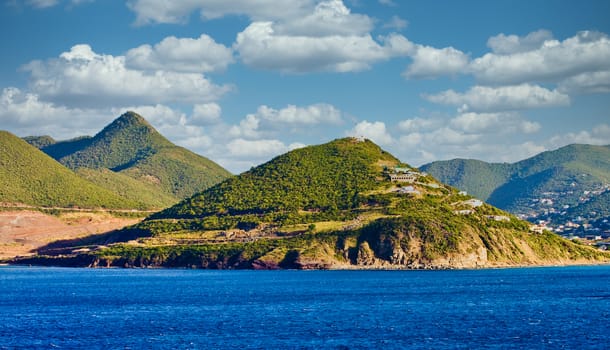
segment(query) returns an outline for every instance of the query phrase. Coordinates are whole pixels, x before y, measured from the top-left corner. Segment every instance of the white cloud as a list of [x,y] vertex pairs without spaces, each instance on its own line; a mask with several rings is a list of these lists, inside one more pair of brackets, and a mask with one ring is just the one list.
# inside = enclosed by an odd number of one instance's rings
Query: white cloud
[[261,133],[259,129],[260,120],[257,116],[253,114],[248,114],[244,119],[240,121],[239,125],[235,125],[231,126],[228,132],[231,137],[238,137],[257,138],[261,137]]
[[10,130],[20,136],[37,135],[49,135],[59,139],[69,138],[97,132],[104,124],[107,119],[108,112],[90,109],[71,109],[64,106],[59,106],[52,103],[41,101],[36,94],[23,92],[16,88],[10,87],[3,89],[0,98],[0,117],[3,129]]
[[195,104],[193,107],[192,119],[196,124],[200,124],[204,125],[209,124],[214,124],[220,122],[220,119],[222,110],[220,106],[216,103],[208,103],[204,104]]
[[610,144],[610,124],[599,124],[589,131],[585,130],[563,134],[553,136],[547,143],[552,148],[556,148],[575,143],[583,144],[606,145]]
[[567,93],[606,93],[610,92],[610,70],[605,71],[591,72],[584,73],[570,77],[560,82],[558,89],[559,91]]
[[474,86],[464,93],[459,93],[452,90],[448,90],[435,95],[425,95],[424,97],[428,100],[435,103],[450,105],[459,106],[461,111],[502,111],[550,107],[565,106],[570,104],[570,99],[568,95],[563,94],[556,90],[549,90],[539,86],[527,84],[497,87],[478,86]]
[[408,25],[408,21],[399,17],[395,15],[393,16],[392,16],[388,22],[383,25],[384,29],[385,28],[393,29],[399,31],[405,29]]
[[153,46],[149,45],[143,45],[130,50],[126,53],[125,62],[126,67],[130,69],[147,70],[151,71],[162,70],[180,72],[196,73],[222,71],[233,61],[233,57],[232,50],[221,44],[216,43],[212,38],[203,33],[199,38],[194,39],[190,38],[177,38],[173,36],[168,37]]
[[255,1],[247,0],[192,0],[186,1],[164,0],[128,0],[128,6],[132,11],[136,13],[136,24],[141,25],[153,23],[182,23],[186,22],[190,14],[194,11],[199,11],[202,18],[207,19],[217,18],[229,15],[244,15],[255,20],[266,20],[290,17],[295,18],[311,10],[315,4],[313,0],[294,0],[290,1],[260,0]]
[[394,141],[392,137],[387,130],[384,122],[377,121],[375,122],[369,122],[365,120],[355,125],[353,129],[347,132],[348,136],[360,137],[364,137],[371,140],[376,143],[380,145],[386,145],[390,144]]
[[[237,124],[230,126],[226,133],[232,137],[237,137],[251,139],[257,139],[288,131],[292,133],[306,132],[311,131],[311,128],[317,125],[338,125],[342,123],[342,112],[332,105],[320,103],[302,107],[291,105],[278,110],[264,105],[260,106],[255,113],[249,114]],[[286,126],[293,128],[286,131]],[[308,126],[305,130],[302,126]]]
[[495,54],[504,55],[532,51],[540,48],[545,41],[553,39],[552,33],[546,30],[539,30],[530,33],[524,37],[520,37],[515,35],[510,35],[500,34],[488,39],[487,46],[490,47]]
[[432,118],[412,118],[414,119],[409,119],[399,122],[398,126],[399,130],[405,132],[409,133],[423,131],[428,131],[439,127],[444,123],[441,120]]
[[533,133],[539,131],[541,127],[540,123],[523,120],[517,113],[463,113],[450,120],[450,126],[455,129],[469,134],[486,133],[512,133],[516,132],[527,133]]
[[[495,48],[506,54],[489,53],[472,61],[469,69],[480,82],[492,84],[517,84],[525,82],[542,81],[559,81],[577,75],[589,72],[606,71],[610,70],[610,40],[606,34],[592,31],[584,31],[563,41],[553,40],[545,40],[538,49],[531,50],[531,46],[523,52],[523,45],[519,42],[513,47],[507,46],[505,39],[498,40],[503,44],[494,43]],[[536,32],[529,35],[545,37],[541,35]],[[542,38],[537,38],[533,41],[537,45],[536,41]]]
[[340,124],[342,121],[342,112],[330,104],[314,104],[304,107],[298,107],[294,105],[289,105],[283,109],[277,110],[264,105],[259,107],[256,114],[257,117],[273,122],[291,124],[302,124],[306,125],[323,124]]
[[339,36],[361,36],[365,35],[373,29],[373,22],[368,16],[359,14],[353,14],[344,4],[342,0],[329,0],[318,3],[310,14],[303,16],[277,22],[274,26],[274,30],[278,35],[291,36],[306,36],[310,37]]
[[411,56],[413,61],[402,74],[405,78],[420,79],[433,78],[444,75],[452,75],[464,72],[469,63],[469,59],[468,55],[452,47],[439,49],[428,46],[417,45],[416,49]]
[[[173,23],[185,21],[191,11],[200,10],[203,18],[214,18],[229,15],[244,15],[253,20],[237,37],[233,47],[241,61],[247,65],[260,69],[299,73],[324,71],[339,72],[349,72],[369,69],[372,64],[395,57],[407,55],[413,48],[413,44],[401,35],[395,34],[374,38],[370,34],[374,26],[374,20],[367,15],[354,13],[340,0],[316,1],[312,0],[280,1],[263,0],[254,2],[243,0],[193,0],[189,1],[141,0],[133,0],[128,3],[130,8],[138,15],[136,23]],[[162,51],[145,45],[134,50],[128,56],[137,68],[158,68],[167,64],[168,59],[155,57],[155,53]],[[397,28],[403,28],[407,22],[395,16],[391,25]],[[202,68],[193,61],[183,69]],[[180,65],[182,59],[176,59],[176,67]],[[174,50],[163,50],[169,52]]]
[[289,72],[336,71],[341,72],[358,71],[368,69],[372,63],[398,56],[405,56],[412,48],[412,43],[402,36],[395,34],[380,38],[381,44],[377,42],[368,34],[360,36],[354,35],[331,35],[322,37],[281,35],[276,33],[272,22],[253,22],[244,31],[239,33],[234,47],[239,54],[240,59],[246,64],[256,68]]
[[99,54],[95,53],[89,45],[75,45],[70,51],[62,53],[59,58],[45,61],[33,61],[22,68],[30,73],[30,90],[48,100],[71,106],[85,106],[92,107],[134,104],[151,104],[173,102],[187,102],[196,103],[216,100],[231,89],[227,86],[217,86],[202,75],[193,73],[180,73],[160,70],[148,73],[127,68],[125,64],[125,57]]
[[249,140],[239,138],[228,143],[227,147],[232,156],[243,157],[269,157],[281,154],[287,151],[288,147],[281,141],[273,139]]
[[479,139],[481,135],[465,133],[461,131],[455,130],[449,127],[442,127],[444,128],[436,129],[426,135],[426,142],[434,142],[446,145],[452,145],[456,146],[468,144],[472,143]]
[[532,156],[545,150],[544,146],[528,141],[517,143],[510,139],[497,137],[491,138],[478,135],[471,135],[463,134],[450,128],[443,128],[430,133],[412,133],[401,136],[398,143],[400,148],[396,155],[406,162],[415,166],[419,166],[437,160],[461,158],[476,159],[492,162],[515,162]]

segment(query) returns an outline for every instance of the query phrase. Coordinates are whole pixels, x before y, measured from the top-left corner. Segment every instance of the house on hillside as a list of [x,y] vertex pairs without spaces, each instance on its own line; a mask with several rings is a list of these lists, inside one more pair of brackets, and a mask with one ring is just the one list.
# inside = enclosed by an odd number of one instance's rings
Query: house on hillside
[[415,182],[418,178],[419,174],[412,172],[408,172],[410,173],[393,173],[389,174],[390,180],[393,182],[404,182],[411,183]]
[[470,215],[475,211],[471,209],[467,209],[465,210],[456,210],[455,209],[454,214],[459,215]]
[[413,186],[404,186],[406,187],[400,187],[395,191],[401,194],[420,194],[422,193]]
[[473,198],[462,202],[463,204],[468,205],[474,208],[479,207],[483,205],[483,203],[482,201],[478,199]]
[[510,222],[510,217],[503,215],[486,215],[486,218],[501,222],[502,221]]

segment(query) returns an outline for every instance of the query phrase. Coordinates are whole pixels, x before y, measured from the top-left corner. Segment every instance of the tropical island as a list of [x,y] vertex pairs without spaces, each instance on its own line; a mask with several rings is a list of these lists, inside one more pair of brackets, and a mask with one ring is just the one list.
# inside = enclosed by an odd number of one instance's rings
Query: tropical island
[[610,262],[610,254],[563,238],[549,231],[533,231],[529,223],[440,182],[431,176],[402,162],[369,140],[349,137],[323,144],[296,149],[241,174],[226,179],[124,229],[77,239],[52,242],[38,250],[35,256],[14,259],[10,263],[70,266],[109,267],[180,267],[218,269],[425,269],[478,268],[543,265],[594,264]]

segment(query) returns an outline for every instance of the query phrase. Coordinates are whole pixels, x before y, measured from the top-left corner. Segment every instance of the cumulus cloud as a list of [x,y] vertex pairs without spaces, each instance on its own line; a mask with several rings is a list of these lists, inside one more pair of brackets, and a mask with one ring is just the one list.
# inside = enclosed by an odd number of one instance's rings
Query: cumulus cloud
[[223,71],[233,60],[233,54],[231,49],[215,42],[212,38],[203,33],[199,38],[177,38],[173,36],[168,37],[153,46],[149,45],[143,45],[128,51],[125,57],[125,64],[127,68],[132,69],[155,71],[160,70],[193,73]]
[[[592,31],[584,31],[562,41],[548,39],[548,34],[537,32],[530,34],[535,39],[529,40],[535,44],[525,45],[518,40],[514,45],[507,45],[506,37],[493,40],[492,48],[500,52],[489,53],[472,61],[469,69],[480,82],[492,84],[516,84],[535,81],[551,81],[555,82],[584,73],[610,70],[610,40],[606,34]],[[538,49],[530,49],[535,45],[539,45]],[[541,43],[537,42],[543,38],[547,39]]]
[[403,120],[399,122],[398,126],[399,130],[405,132],[409,133],[414,132],[431,130],[442,126],[443,122],[442,120],[431,118],[423,118],[415,117],[417,118]]
[[0,120],[2,120],[2,128],[9,130],[21,136],[47,134],[59,139],[69,138],[97,132],[104,124],[108,117],[108,112],[91,109],[69,108],[40,100],[36,94],[24,92],[14,87],[3,88],[0,98]]
[[[192,11],[200,10],[203,18],[214,18],[229,15],[244,15],[253,21],[237,36],[233,47],[241,61],[247,65],[260,69],[297,73],[326,71],[337,72],[349,72],[369,69],[373,63],[408,54],[414,47],[404,36],[396,34],[373,38],[371,32],[374,26],[374,20],[367,15],[354,13],[340,0],[318,1],[314,0],[278,1],[264,0],[255,2],[242,0],[195,0],[182,2],[159,0],[132,0],[127,4],[137,15],[136,23],[174,23],[184,21]],[[167,57],[156,57],[172,50],[161,50],[161,43],[153,47],[145,45],[132,51],[128,62],[140,68],[157,68],[168,61]],[[407,22],[395,16],[391,23],[392,27],[400,29],[405,27]],[[189,61],[184,69],[202,68],[194,62]],[[177,68],[183,60],[176,60]],[[209,70],[215,67],[204,67]],[[215,58],[211,62],[219,62]]]
[[413,165],[418,166],[434,161],[444,159],[465,158],[478,159],[493,162],[513,162],[529,157],[546,150],[544,146],[531,141],[517,142],[507,136],[498,135],[468,134],[450,127],[446,127],[428,132],[418,132],[402,135],[398,141],[399,148],[395,154],[405,161]]
[[452,90],[448,90],[435,95],[423,95],[428,100],[435,103],[450,105],[459,106],[461,111],[502,111],[561,106],[565,106],[570,104],[570,97],[556,90],[550,90],[536,85],[524,84],[519,85],[495,87],[481,86],[474,86],[464,93],[459,93]]
[[[556,85],[557,89],[551,92],[560,100],[560,105],[565,104],[565,97],[559,95],[566,93],[606,93],[610,91],[610,39],[607,34],[593,31],[583,31],[562,41],[554,39],[551,32],[544,30],[538,30],[523,36],[500,34],[489,38],[487,44],[492,51],[480,57],[471,60],[468,55],[452,47],[440,49],[428,46],[414,45],[409,54],[413,61],[402,74],[406,79],[433,78],[449,75],[466,74],[473,75],[479,85],[498,86],[508,89],[512,86],[531,87],[541,83]],[[524,108],[530,108],[527,104]]]
[[347,132],[348,136],[360,137],[364,137],[371,140],[376,143],[382,145],[386,145],[390,144],[394,141],[392,137],[389,133],[384,122],[377,121],[373,122],[369,122],[365,120],[355,125],[354,128]]
[[560,82],[559,85],[558,90],[565,93],[606,93],[610,92],[610,70],[607,71],[587,72],[570,77]]
[[545,41],[553,39],[553,36],[551,32],[546,30],[539,30],[530,33],[524,37],[520,37],[516,35],[510,35],[500,34],[488,39],[487,46],[490,47],[495,54],[504,55],[531,51],[540,48]]
[[408,26],[408,21],[399,17],[395,15],[390,18],[391,19],[382,26],[385,28],[393,29],[399,31],[400,31],[404,29]]
[[30,74],[30,87],[31,91],[48,100],[58,102],[67,106],[92,107],[133,104],[151,104],[173,102],[187,102],[196,103],[216,100],[230,89],[230,87],[216,85],[201,74],[158,70],[153,72],[147,72],[131,69],[126,66],[124,56],[114,56],[95,53],[89,45],[75,45],[70,51],[62,53],[59,58],[42,61],[33,61],[22,68]]
[[552,137],[547,143],[552,148],[556,148],[570,144],[576,143],[583,144],[606,145],[610,145],[610,125],[603,123],[596,126],[591,130],[585,130],[563,134],[559,134]]
[[470,112],[461,114],[450,120],[450,126],[455,129],[469,134],[488,133],[512,133],[516,132],[527,133],[534,133],[540,130],[541,126],[540,123],[523,120],[520,115],[513,113],[474,113]]
[[257,116],[253,114],[249,114],[236,125],[232,125],[228,132],[233,137],[259,138],[262,136],[260,129],[259,131],[260,120]]
[[275,109],[265,105],[260,106],[255,113],[249,114],[237,124],[230,127],[227,133],[233,137],[252,138],[260,138],[274,134],[279,130],[286,132],[286,127],[291,127],[288,131],[295,132],[303,131],[302,126],[313,127],[317,125],[338,125],[342,123],[342,112],[334,106],[328,104],[320,103],[302,107],[293,105],[289,105],[281,109]]
[[412,48],[412,43],[402,36],[395,34],[380,38],[381,43],[377,42],[368,34],[360,36],[354,35],[341,36],[337,35],[318,37],[300,35],[296,36],[279,34],[275,32],[274,24],[270,22],[253,22],[244,31],[239,33],[234,47],[239,54],[240,59],[247,65],[262,69],[292,72],[331,71],[341,72],[358,71],[368,69],[372,63],[407,54]]
[[192,119],[194,123],[204,125],[210,124],[214,124],[220,122],[222,109],[217,103],[207,103],[205,104],[195,104],[193,107]]
[[365,35],[373,29],[373,20],[366,15],[358,14],[353,14],[344,4],[342,0],[330,0],[318,3],[310,14],[303,16],[277,22],[274,26],[274,30],[278,35],[319,37],[330,36],[348,36],[352,35],[359,36]]
[[465,112],[450,117],[442,115],[435,115],[425,118],[420,117],[403,120],[398,124],[396,140],[390,147],[395,148],[394,154],[408,163],[418,166],[435,160],[459,158],[472,158],[495,162],[511,162],[523,159],[547,149],[544,142],[537,136],[534,143],[529,135],[539,132],[542,128],[540,123],[526,119],[520,114],[516,112],[477,113],[471,112]]
[[194,11],[199,11],[202,18],[207,19],[217,18],[229,15],[243,15],[255,20],[265,19],[264,20],[283,18],[288,17],[295,18],[305,13],[312,8],[315,4],[313,0],[300,0],[286,1],[264,0],[250,1],[252,0],[194,0],[186,1],[164,0],[128,0],[128,6],[136,15],[136,24],[141,25],[155,23],[182,23],[186,22],[190,14]]
[[469,63],[469,59],[468,55],[452,47],[440,49],[428,46],[417,45],[415,51],[410,55],[413,61],[403,73],[404,77],[412,79],[420,79],[433,78],[445,75],[452,75],[464,72]]
[[256,114],[257,117],[273,122],[292,124],[302,124],[306,125],[321,124],[338,124],[342,122],[342,112],[330,104],[314,104],[304,107],[300,107],[293,105],[289,105],[283,109],[277,110],[264,105],[259,107]]
[[286,152],[293,149],[303,147],[303,145],[298,143],[287,145],[281,141],[274,139],[247,140],[243,139],[236,139],[228,143],[227,147],[231,155],[241,157],[256,157],[258,158],[275,156]]

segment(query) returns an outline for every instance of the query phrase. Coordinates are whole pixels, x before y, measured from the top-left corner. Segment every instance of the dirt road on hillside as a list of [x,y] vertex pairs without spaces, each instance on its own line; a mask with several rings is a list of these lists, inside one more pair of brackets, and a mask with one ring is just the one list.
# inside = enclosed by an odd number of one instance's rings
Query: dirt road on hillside
[[104,233],[137,223],[143,219],[136,218],[117,218],[105,213],[89,213],[75,212],[62,214],[58,217],[45,214],[35,211],[14,211],[0,212],[0,259],[30,255],[34,254],[37,249],[54,241],[68,239],[80,238],[94,234]]

